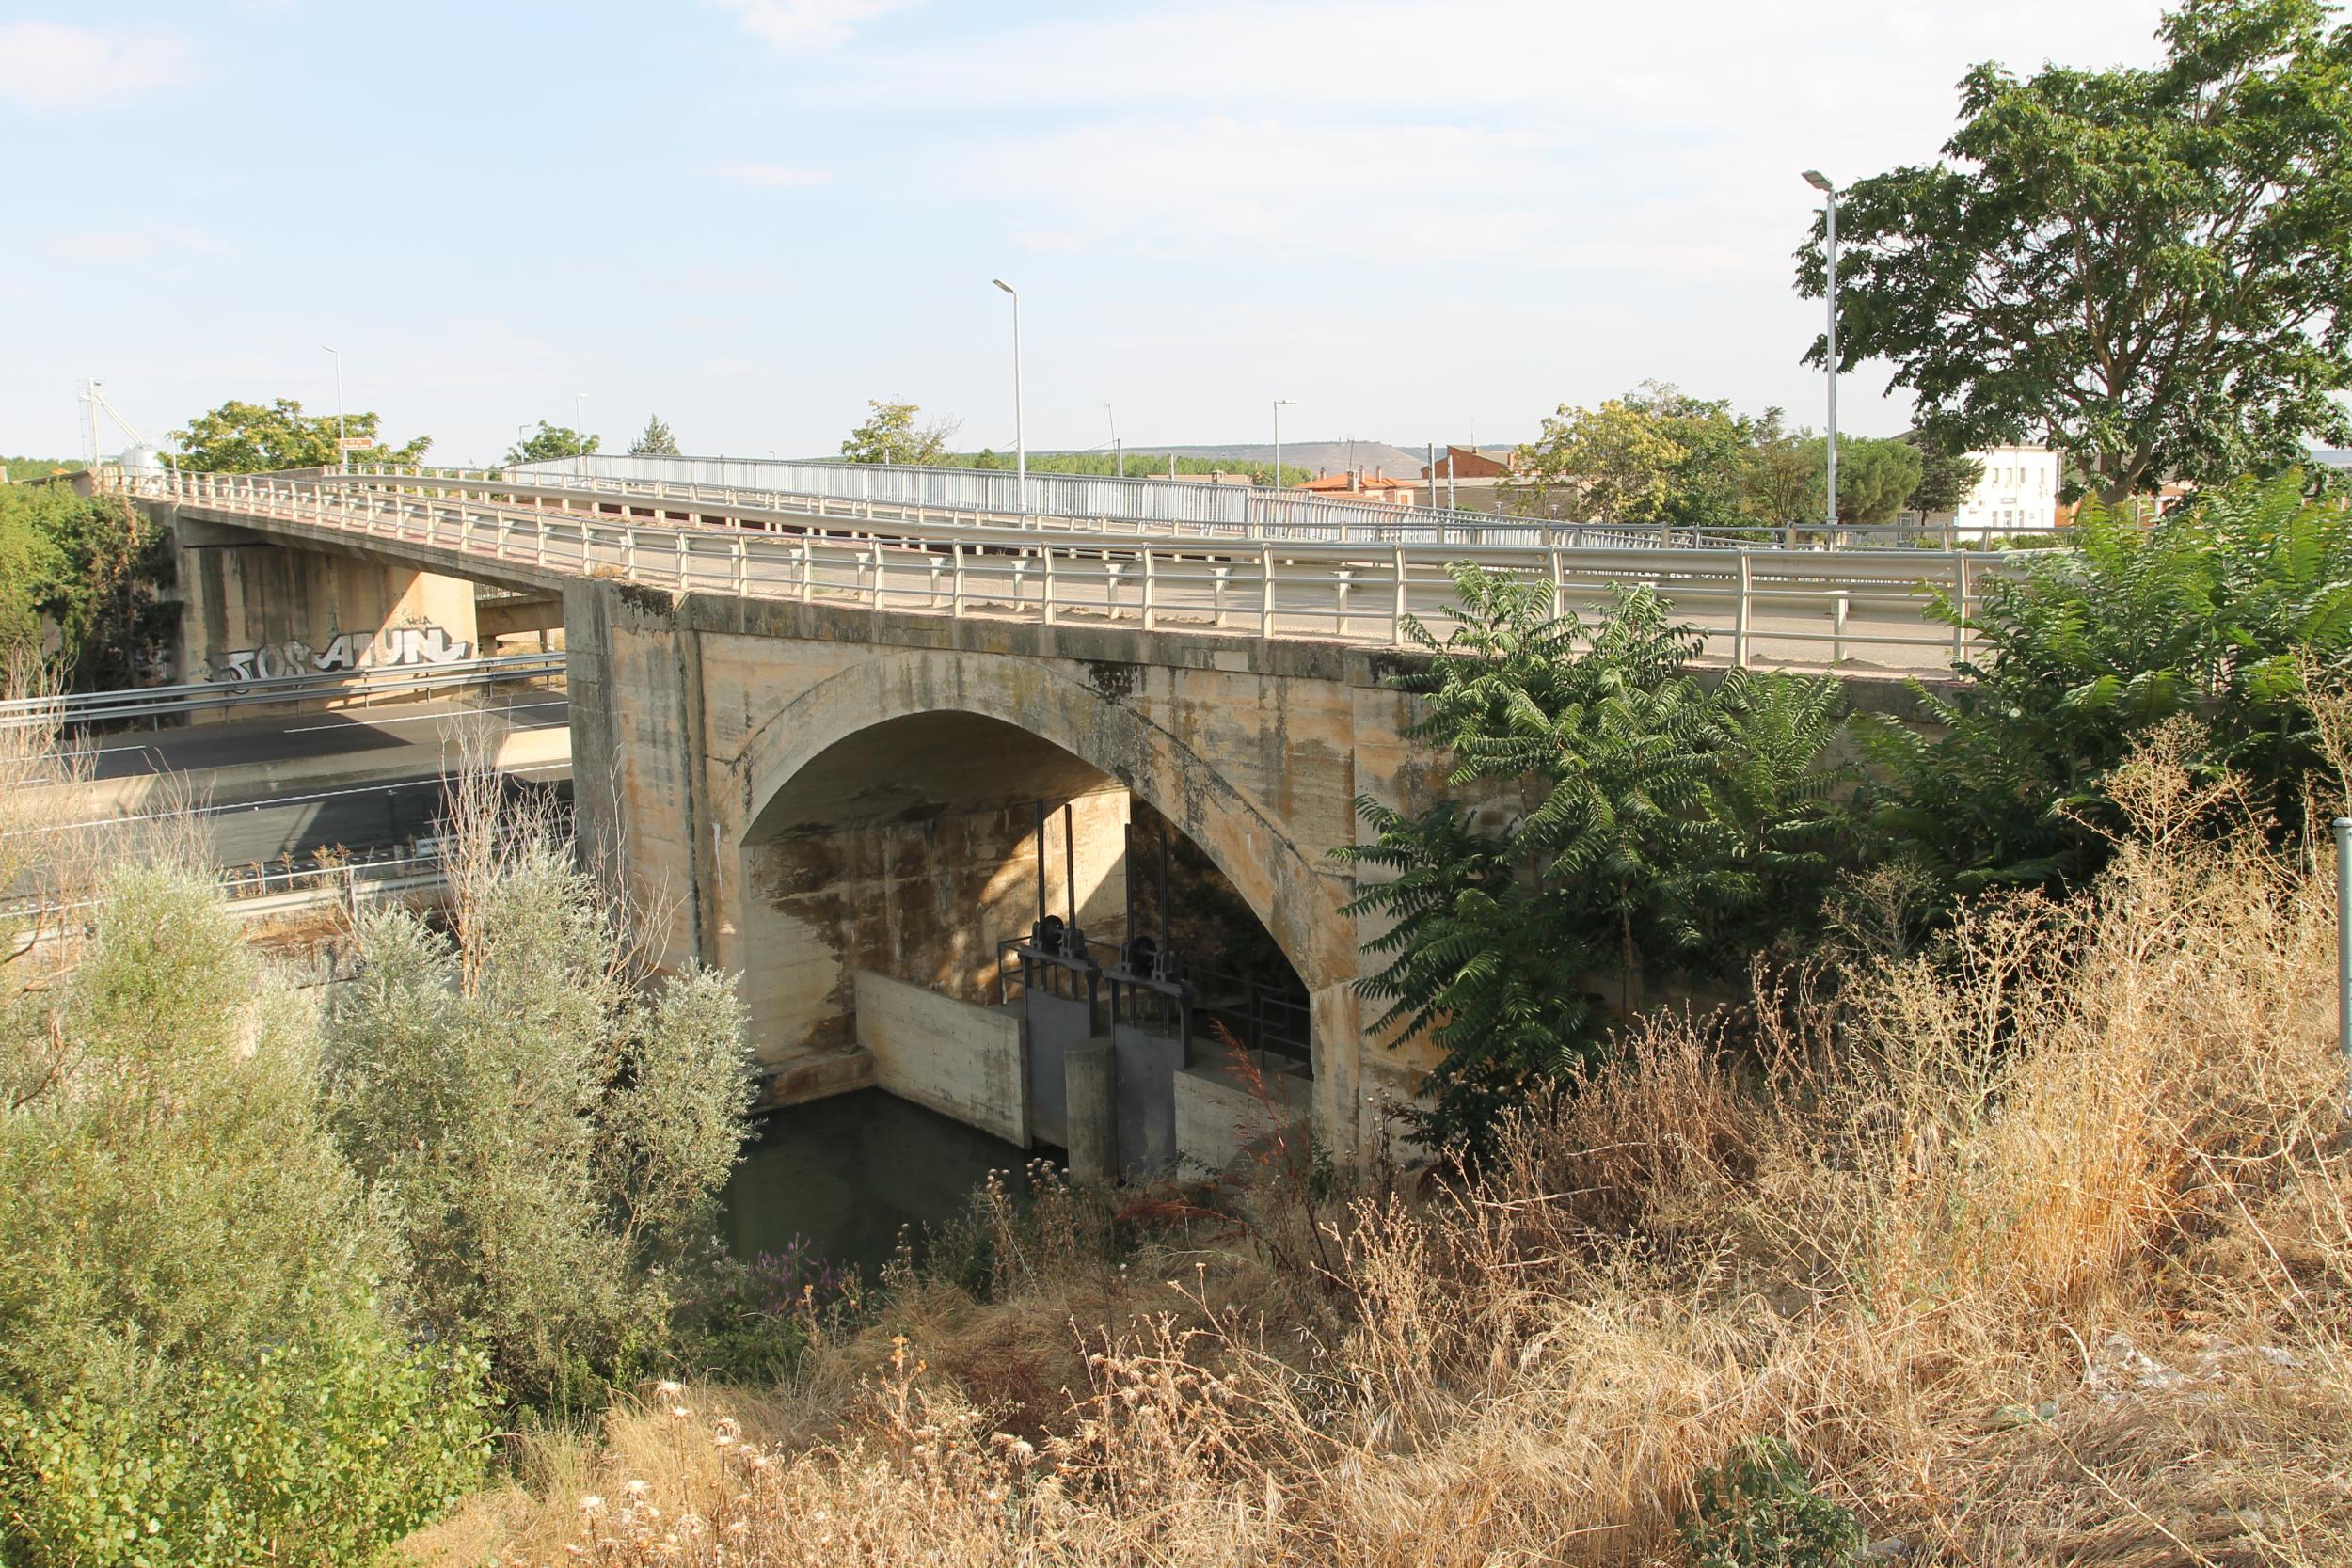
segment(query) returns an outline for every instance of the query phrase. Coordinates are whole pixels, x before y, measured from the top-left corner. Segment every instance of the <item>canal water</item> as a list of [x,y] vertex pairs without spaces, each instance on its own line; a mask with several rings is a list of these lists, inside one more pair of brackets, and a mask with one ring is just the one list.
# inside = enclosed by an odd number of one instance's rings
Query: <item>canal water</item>
[[870,1284],[897,1248],[902,1228],[910,1228],[919,1252],[923,1227],[958,1217],[991,1169],[1010,1171],[1015,1191],[1025,1189],[1018,1176],[1031,1152],[880,1090],[868,1089],[785,1108],[765,1115],[725,1190],[723,1232],[736,1256],[748,1260],[763,1253],[783,1256],[798,1238],[805,1254],[837,1266],[852,1266]]

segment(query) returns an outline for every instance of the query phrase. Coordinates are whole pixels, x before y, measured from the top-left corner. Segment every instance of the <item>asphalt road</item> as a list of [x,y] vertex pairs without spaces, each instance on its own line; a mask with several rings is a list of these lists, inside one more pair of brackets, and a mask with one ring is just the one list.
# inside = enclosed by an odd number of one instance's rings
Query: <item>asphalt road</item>
[[400,752],[411,754],[417,775],[437,778],[443,769],[444,743],[463,717],[486,710],[517,730],[563,727],[568,723],[568,703],[562,692],[534,689],[492,692],[486,702],[476,699],[434,700],[109,736],[96,745],[95,777],[102,780],[173,773],[213,775],[257,765],[367,754],[371,769],[396,768]]
[[[99,744],[95,772],[100,780],[171,774],[184,780],[212,846],[214,863],[226,867],[262,863],[335,847],[358,852],[407,844],[433,832],[443,808],[443,776],[453,757],[456,725],[487,706],[509,732],[564,728],[569,719],[563,693],[525,689],[496,693],[489,703],[450,699],[110,736]],[[330,766],[318,783],[282,780],[278,765],[348,759],[368,776],[337,783]],[[517,783],[543,784],[568,794],[569,763],[557,762],[509,770]]]

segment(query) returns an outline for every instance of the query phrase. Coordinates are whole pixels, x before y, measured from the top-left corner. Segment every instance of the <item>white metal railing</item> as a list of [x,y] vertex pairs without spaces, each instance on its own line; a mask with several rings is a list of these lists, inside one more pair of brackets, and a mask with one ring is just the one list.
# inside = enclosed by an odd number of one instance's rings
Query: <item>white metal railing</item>
[[1927,594],[1939,589],[1969,610],[2003,558],[1979,551],[1619,547],[1558,543],[1249,541],[1189,535],[1096,537],[937,520],[842,518],[733,505],[708,494],[687,508],[613,499],[562,495],[485,499],[512,483],[453,476],[298,480],[262,475],[144,475],[123,482],[222,515],[421,546],[454,557],[437,569],[532,578],[603,576],[690,592],[884,610],[1401,645],[1409,617],[1443,633],[1454,594],[1447,565],[1465,561],[1549,582],[1560,610],[1591,611],[1622,587],[1650,585],[1705,634],[1707,654],[1731,662],[1833,666],[1860,659],[1900,670],[1941,671],[1966,655],[1966,632],[1925,620]]
[[458,660],[434,665],[364,667],[349,671],[205,682],[107,691],[0,700],[0,730],[46,727],[62,728],[134,720],[154,721],[249,705],[272,705],[322,701],[363,701],[381,696],[413,697],[434,691],[564,674],[564,655],[532,653]]

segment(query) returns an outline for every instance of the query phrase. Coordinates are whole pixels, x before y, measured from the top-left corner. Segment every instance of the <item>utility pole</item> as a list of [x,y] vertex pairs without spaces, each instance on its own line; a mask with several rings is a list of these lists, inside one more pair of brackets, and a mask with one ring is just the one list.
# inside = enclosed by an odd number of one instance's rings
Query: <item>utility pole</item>
[[1278,490],[1282,488],[1281,444],[1279,434],[1279,409],[1284,406],[1295,405],[1292,400],[1277,399],[1273,401],[1273,467],[1271,487]]
[[1112,404],[1106,402],[1104,406],[1109,427],[1114,459],[1114,477],[1123,478],[1123,451],[1117,433],[1115,415]]
[[585,391],[576,393],[575,453],[576,474],[585,477],[586,435],[584,429],[584,404]]
[[1838,443],[1836,402],[1838,368],[1837,327],[1837,291],[1836,188],[1820,170],[1806,170],[1803,178],[1824,195],[1826,312],[1827,450],[1825,528],[1834,537],[1838,520],[1837,469]]
[[348,451],[341,357],[339,348],[323,344],[322,349],[334,358],[338,432],[338,472],[348,473]]
[[1016,427],[1016,487],[1019,498],[1018,513],[1026,515],[1025,444],[1023,424],[1023,404],[1021,350],[1021,316],[1019,293],[999,277],[992,280],[994,286],[1012,298],[1013,367]]

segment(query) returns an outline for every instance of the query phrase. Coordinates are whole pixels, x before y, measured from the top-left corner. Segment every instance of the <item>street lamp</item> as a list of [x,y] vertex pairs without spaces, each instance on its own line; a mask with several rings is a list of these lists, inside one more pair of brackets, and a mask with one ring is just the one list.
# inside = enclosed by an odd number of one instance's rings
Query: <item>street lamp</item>
[[1836,395],[1838,366],[1837,331],[1837,291],[1836,189],[1832,182],[1819,170],[1806,170],[1803,176],[1808,184],[1824,195],[1825,237],[1827,421],[1828,425],[1825,515],[1825,529],[1834,533],[1837,524],[1837,430]]
[[1013,360],[1016,426],[1016,486],[1019,497],[1018,511],[1025,515],[1026,511],[1025,467],[1025,447],[1023,430],[1023,408],[1021,357],[1020,296],[1015,289],[1000,278],[991,280],[995,287],[1012,297]]
[[576,475],[585,477],[584,398],[585,391],[576,393],[575,426],[575,449]]
[[1272,404],[1273,415],[1273,458],[1272,488],[1279,490],[1282,487],[1281,448],[1279,435],[1279,408],[1295,405],[1292,400],[1275,399]]
[[338,468],[340,472],[348,472],[348,447],[344,444],[347,438],[340,350],[333,346],[322,345],[323,351],[333,356],[335,364],[338,430]]
[[1114,477],[1123,478],[1123,451],[1117,434],[1115,415],[1112,404],[1106,402],[1104,406],[1114,450]]

